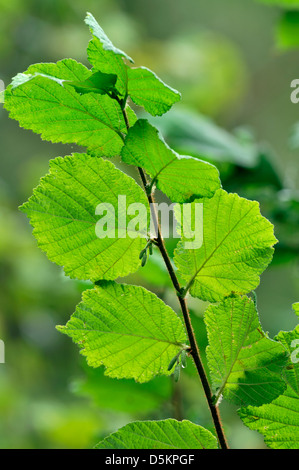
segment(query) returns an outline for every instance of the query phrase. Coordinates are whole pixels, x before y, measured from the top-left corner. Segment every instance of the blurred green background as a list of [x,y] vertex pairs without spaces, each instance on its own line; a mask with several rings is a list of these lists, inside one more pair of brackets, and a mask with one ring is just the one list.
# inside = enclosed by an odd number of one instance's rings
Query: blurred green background
[[[291,80],[298,78],[299,36],[293,11],[287,14],[269,1],[239,0],[163,0],[84,0],[26,0],[0,0],[0,78],[7,85],[14,75],[25,70],[32,63],[72,57],[87,65],[86,48],[91,35],[83,22],[87,10],[93,14],[115,44],[135,59],[136,65],[144,65],[152,69],[171,86],[182,92],[182,100],[167,116],[152,120],[162,131],[168,143],[180,153],[200,156],[216,164],[220,170],[224,189],[261,202],[261,212],[275,224],[275,232],[279,241],[273,262],[263,276],[257,294],[260,317],[264,330],[274,336],[280,329],[289,330],[296,324],[290,305],[299,299],[299,172],[297,143],[299,139],[299,106],[290,102]],[[7,112],[0,107],[0,338],[5,342],[6,364],[0,364],[0,448],[82,448],[94,446],[101,438],[125,424],[135,419],[186,418],[211,429],[211,422],[199,382],[190,363],[177,386],[167,377],[160,377],[147,384],[139,385],[131,381],[115,381],[104,376],[102,370],[88,370],[75,345],[55,330],[55,325],[66,323],[87,284],[69,280],[37,247],[27,220],[16,208],[30,196],[40,177],[47,172],[49,159],[72,152],[76,147],[42,142],[39,136],[19,128],[17,122],[9,120]],[[142,284],[155,292],[178,312],[178,305],[156,252],[148,265],[125,281]],[[244,427],[235,413],[235,407],[222,403],[221,410],[230,445],[234,448],[264,448],[262,437]],[[204,354],[206,338],[202,317],[206,304],[190,298],[192,316],[200,348]],[[174,247],[170,241],[168,247],[171,252]]]

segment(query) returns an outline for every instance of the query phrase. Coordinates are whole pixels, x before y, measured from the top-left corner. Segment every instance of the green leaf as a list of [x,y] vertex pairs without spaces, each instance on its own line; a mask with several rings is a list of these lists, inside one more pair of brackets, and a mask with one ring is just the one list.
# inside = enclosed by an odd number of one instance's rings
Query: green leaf
[[219,398],[223,397],[238,405],[259,405],[270,402],[285,391],[285,384],[281,376],[282,370],[287,360],[286,350],[279,342],[269,339],[262,330],[254,302],[247,297],[232,297],[226,299],[220,304],[216,306],[209,306],[205,314],[205,320],[209,342],[207,349],[207,356],[215,395]]
[[144,67],[140,67],[138,68],[127,68],[128,80],[128,92],[132,100],[136,105],[143,106],[145,110],[154,116],[158,115],[160,116],[169,110],[175,102],[176,103],[182,98],[179,92],[165,84],[154,72]]
[[115,87],[117,76],[113,74],[106,74],[101,72],[97,72],[92,74],[88,79],[82,82],[79,81],[67,82],[69,85],[73,86],[78,93],[83,94],[89,93],[94,92],[92,93],[106,94],[116,91]]
[[119,49],[114,46],[103,30],[97,22],[91,13],[88,12],[86,18],[85,17],[85,22],[89,27],[91,32],[94,36],[98,38],[102,45],[104,50],[113,52],[113,54],[122,56],[131,62],[133,62],[133,61],[126,53]]
[[211,197],[220,186],[219,174],[217,169],[212,165],[203,161],[189,157],[183,157],[171,150],[158,134],[158,130],[143,119],[139,119],[129,131],[121,155],[124,162],[144,168],[155,182],[158,188],[164,192],[172,201],[182,203],[197,197]]
[[[284,369],[284,376],[287,386],[285,392],[271,403],[258,407],[250,406],[246,408],[241,408],[238,413],[245,425],[251,429],[255,430],[264,435],[265,442],[270,448],[277,449],[299,449],[299,361],[297,361],[299,354],[299,324],[292,332],[280,332],[275,339],[281,342],[287,349],[290,355],[288,366]],[[295,312],[299,315],[299,303],[293,305]]]
[[278,45],[281,49],[285,49],[298,48],[299,46],[299,11],[286,11],[282,16],[279,23],[277,31],[277,41]]
[[[108,161],[85,154],[75,154],[64,158],[56,158],[50,162],[50,174],[43,178],[30,199],[20,208],[30,219],[39,246],[47,255],[50,260],[64,267],[65,273],[73,278],[95,281],[99,279],[114,279],[120,276],[124,276],[138,269],[139,265],[138,255],[144,244],[144,237],[131,238],[129,233],[125,234],[125,238],[118,238],[118,220],[115,224],[115,235],[108,234],[113,237],[97,238],[96,227],[99,217],[95,212],[99,203],[107,203],[113,206],[116,218],[123,209],[118,210],[119,194],[125,196],[127,206],[132,203],[139,202],[148,207],[144,193],[134,180],[123,173]],[[143,227],[139,227],[139,231],[146,230],[146,220]],[[132,216],[127,216],[126,227],[128,223]]]
[[122,56],[114,53],[113,51],[104,49],[103,45],[98,38],[94,37],[90,42],[87,51],[89,63],[94,67],[94,69],[106,74],[112,74],[117,75],[117,80],[115,86],[120,96],[125,97],[127,94],[127,88],[128,80],[127,71],[128,67],[124,62]]
[[121,50],[115,47],[95,19],[89,12],[87,14],[85,22],[89,27],[94,37],[90,42],[87,51],[89,63],[97,70],[107,74],[115,74],[117,77],[116,88],[120,96],[125,98],[127,97],[128,79],[127,72],[128,68],[123,59],[126,59],[133,64],[134,60]]
[[159,421],[139,421],[128,424],[116,432],[107,437],[96,446],[97,449],[218,449],[217,440],[209,431],[202,427],[194,424],[186,420],[180,422],[173,419],[167,419]]
[[274,251],[272,247],[277,241],[273,233],[273,226],[268,220],[261,216],[258,202],[245,199],[240,197],[236,194],[229,194],[220,188],[211,199],[197,199],[192,204],[203,203],[203,244],[200,248],[192,249],[184,248],[187,238],[183,236],[175,252],[175,263],[181,275],[187,282],[187,288],[193,296],[212,302],[221,300],[232,292],[239,294],[245,294],[258,287],[260,274],[265,270],[272,258]]
[[[29,75],[30,80],[25,81],[24,76],[18,87],[15,82],[5,92],[5,107],[10,113],[10,117],[19,121],[20,126],[40,134],[42,138],[53,142],[74,143],[86,147],[93,153],[100,156],[104,155],[108,157],[119,154],[124,140],[123,134],[127,132],[122,110],[117,102],[108,96],[91,93],[80,96],[72,87],[62,81],[83,82],[91,78],[92,72],[82,65],[71,59],[66,59],[54,64],[49,63],[32,65],[23,76]],[[131,111],[128,116],[132,116]]]
[[81,352],[87,359],[88,364],[93,367],[104,365],[106,369],[105,374],[116,378],[133,378],[139,382],[147,382],[156,375],[161,374],[169,375],[168,366],[169,362],[175,354],[179,352],[186,338],[182,323],[173,310],[152,293],[141,287],[129,285],[125,285],[104,281],[92,290],[88,290],[83,293],[83,301],[78,306],[67,325],[58,329],[69,336],[82,347]]

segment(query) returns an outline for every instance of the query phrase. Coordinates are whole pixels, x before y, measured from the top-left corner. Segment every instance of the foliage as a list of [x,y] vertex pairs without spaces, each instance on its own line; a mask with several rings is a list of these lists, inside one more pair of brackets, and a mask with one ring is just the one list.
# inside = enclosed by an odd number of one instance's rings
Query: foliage
[[[114,46],[92,15],[88,14],[86,20],[93,36],[88,47],[88,57],[93,68],[89,69],[71,59],[30,66],[24,74],[17,75],[5,92],[4,106],[22,127],[32,130],[51,142],[73,143],[84,147],[86,152],[52,160],[49,174],[43,178],[30,199],[20,208],[30,219],[38,244],[51,260],[64,268],[66,274],[76,279],[92,281],[96,286],[83,292],[82,300],[66,326],[57,328],[77,342],[91,367],[106,366],[105,374],[113,377],[146,382],[158,375],[173,375],[176,381],[191,355],[201,380],[212,416],[218,441],[208,430],[187,421],[169,420],[131,423],[98,444],[100,448],[227,448],[226,442],[217,407],[222,397],[244,407],[239,413],[245,424],[264,433],[266,441],[272,448],[286,441],[289,448],[298,448],[298,440],[289,440],[289,428],[277,437],[277,422],[298,427],[297,366],[292,363],[291,341],[298,339],[298,328],[290,333],[281,332],[273,341],[261,329],[255,303],[247,297],[259,284],[260,276],[272,260],[273,246],[277,243],[271,223],[261,215],[258,203],[220,189],[219,175],[216,167],[202,159],[177,155],[158,135],[158,130],[143,119],[138,119],[127,102],[128,98],[154,116],[165,114],[180,98],[180,93],[163,83],[150,69],[131,67],[132,58]],[[98,203],[108,203],[115,209],[121,195],[126,195],[128,203],[139,203],[147,206],[154,201],[155,186],[163,191],[172,202],[182,204],[192,201],[191,209],[199,202],[203,208],[203,245],[194,249],[185,248],[186,230],[176,249],[173,267],[160,232],[153,239],[148,232],[148,223],[143,221],[135,238],[124,236],[117,225],[118,233],[109,238],[99,238],[96,233]],[[182,310],[182,319],[160,299],[144,288],[121,283],[118,279],[144,266],[155,245],[160,251]],[[211,303],[204,315],[209,341],[207,351],[209,372],[213,385],[214,396],[202,364],[185,299],[189,295]],[[103,158],[121,155],[123,161],[138,166],[144,191],[127,175]],[[294,417],[286,424],[286,409],[291,398]],[[125,214],[126,225],[134,220]],[[268,421],[274,421],[274,427],[268,428]],[[144,171],[152,178],[149,184]],[[186,283],[182,288],[179,279]]]
[[215,438],[209,431],[186,420],[180,422],[170,419],[162,421],[157,421],[137,422],[129,424],[124,427],[117,432],[112,434],[97,445],[96,448],[101,449],[193,449],[217,449],[217,442]]
[[[287,386],[285,392],[275,399],[272,403],[257,407],[240,408],[239,414],[244,423],[251,429],[257,430],[265,436],[265,441],[270,448],[279,449],[293,449],[298,448],[299,434],[299,411],[298,407],[299,389],[299,369],[298,352],[299,324],[292,332],[280,332],[276,339],[282,343],[290,355],[289,363],[284,372],[284,376]],[[293,306],[296,313],[299,315],[299,305],[298,303]]]

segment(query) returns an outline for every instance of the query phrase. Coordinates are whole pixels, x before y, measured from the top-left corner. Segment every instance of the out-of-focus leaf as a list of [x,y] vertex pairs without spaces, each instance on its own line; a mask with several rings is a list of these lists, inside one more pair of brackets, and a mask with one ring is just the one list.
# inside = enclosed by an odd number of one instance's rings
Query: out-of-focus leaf
[[299,11],[286,11],[282,16],[279,23],[277,31],[277,43],[280,48],[284,49],[299,48]]
[[170,401],[171,391],[171,382],[169,378],[164,376],[156,377],[152,380],[143,384],[137,383],[131,379],[119,379],[116,387],[114,380],[104,374],[102,369],[89,368],[86,372],[87,376],[85,379],[79,379],[74,382],[72,386],[72,390],[79,395],[91,398],[98,408],[119,411],[125,413],[129,413],[135,416],[144,416],[151,412],[156,410],[165,402]]
[[187,110],[179,109],[167,114],[161,119],[155,118],[149,118],[150,122],[160,129],[167,142],[179,152],[185,153],[205,159],[207,158],[217,162],[229,162],[246,168],[255,167],[258,156],[257,145],[253,143],[251,138],[242,138],[234,135],[219,127],[210,119],[197,113]]
[[259,2],[271,5],[274,5],[286,8],[299,8],[299,0],[258,0]]

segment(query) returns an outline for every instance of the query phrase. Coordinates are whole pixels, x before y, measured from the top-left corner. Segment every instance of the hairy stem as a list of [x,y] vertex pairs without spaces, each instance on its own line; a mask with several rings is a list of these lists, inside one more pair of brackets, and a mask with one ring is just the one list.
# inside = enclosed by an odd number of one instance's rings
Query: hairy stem
[[[158,217],[155,207],[155,202],[153,194],[148,192],[148,182],[144,171],[142,168],[138,167],[139,174],[150,206],[153,222],[157,232],[157,237],[155,241],[159,249],[174,287],[176,291],[183,316],[191,349],[190,353],[194,362],[203,387],[208,404],[212,417],[220,446],[223,449],[228,449],[228,445],[223,430],[219,411],[218,407],[215,405],[211,388],[201,360],[200,354],[193,329],[185,296],[186,292],[180,285],[167,251],[165,245],[162,235]],[[128,131],[130,127],[125,109],[123,109],[123,115]]]

